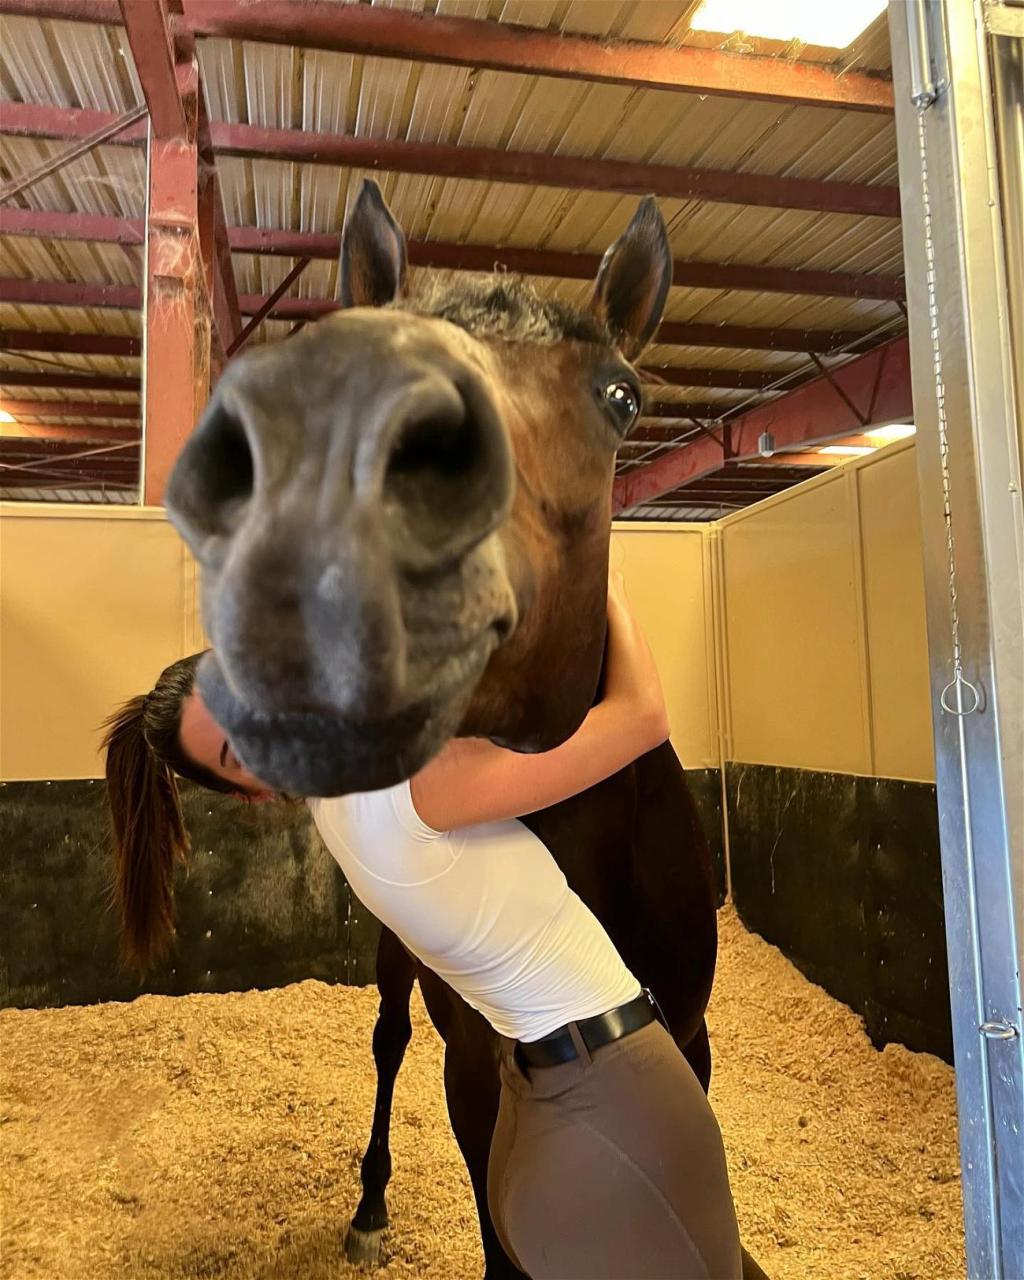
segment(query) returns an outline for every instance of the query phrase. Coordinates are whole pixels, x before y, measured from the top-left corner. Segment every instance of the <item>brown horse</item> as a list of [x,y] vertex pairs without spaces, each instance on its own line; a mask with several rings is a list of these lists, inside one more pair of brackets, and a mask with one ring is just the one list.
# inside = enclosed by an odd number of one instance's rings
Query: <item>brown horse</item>
[[[543,300],[516,278],[443,279],[407,295],[405,241],[374,183],[366,183],[344,230],[341,261],[342,311],[286,342],[254,352],[229,367],[170,480],[167,508],[203,568],[204,617],[215,648],[198,673],[203,696],[252,773],[285,791],[324,796],[390,785],[410,776],[454,734],[483,736],[523,752],[549,750],[574,732],[597,696],[602,658],[614,455],[641,410],[640,384],[632,362],[657,329],[673,268],[664,222],[649,198],[602,260],[588,313]],[[709,857],[681,767],[667,744],[600,785],[527,820],[608,931],[635,976],[654,991],[675,1038],[707,1088],[711,1059],[704,1019],[716,960],[716,925]],[[445,1078],[450,1117],[471,1175],[480,1215],[488,1278],[518,1276],[496,1239],[486,1207],[486,1161],[497,1105],[496,1037],[484,1021],[384,931],[377,960],[382,1009],[373,1042],[379,1085],[373,1132],[362,1168],[364,1192],[348,1241],[352,1256],[372,1255],[385,1222],[391,1089],[409,1036],[408,996],[415,976],[446,1047]]]

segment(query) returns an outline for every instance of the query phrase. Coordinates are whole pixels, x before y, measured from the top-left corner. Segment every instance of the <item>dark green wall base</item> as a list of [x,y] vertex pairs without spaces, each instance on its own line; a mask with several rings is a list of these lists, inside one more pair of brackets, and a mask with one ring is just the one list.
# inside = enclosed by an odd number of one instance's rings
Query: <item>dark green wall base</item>
[[[193,859],[177,880],[179,939],[172,956],[141,984],[118,966],[116,920],[108,905],[112,878],[102,781],[0,783],[0,1007],[41,1007],[131,999],[142,993],[220,992],[272,987],[307,978],[358,985],[374,982],[378,923],[360,904],[321,843],[304,805],[245,808],[233,800],[186,785],[183,789],[187,824],[193,840]],[[700,770],[687,773],[706,829],[719,882],[725,892],[719,771]]]
[[733,899],[745,924],[779,947],[807,976],[862,1015],[875,1045],[897,1042],[953,1060],[935,786],[927,784],[735,763],[725,768]]
[[307,978],[355,984],[372,983],[379,925],[360,905],[321,843],[304,806],[266,806],[248,810],[232,799],[187,786],[183,790],[187,824],[193,838],[193,860],[178,876],[179,939],[172,956],[141,984],[119,968],[116,918],[108,908],[112,865],[107,843],[103,782],[77,782],[0,784],[0,928],[3,962],[0,972],[0,1006],[37,1007],[130,999],[144,992],[175,994],[267,988]]

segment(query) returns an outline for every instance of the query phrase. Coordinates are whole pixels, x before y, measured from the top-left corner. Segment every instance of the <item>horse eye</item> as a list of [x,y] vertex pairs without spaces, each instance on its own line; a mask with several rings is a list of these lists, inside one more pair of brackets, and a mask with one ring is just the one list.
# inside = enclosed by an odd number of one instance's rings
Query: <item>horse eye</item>
[[604,390],[604,400],[615,418],[620,430],[624,431],[630,427],[638,416],[640,411],[640,400],[638,392],[630,382],[622,380],[609,384]]

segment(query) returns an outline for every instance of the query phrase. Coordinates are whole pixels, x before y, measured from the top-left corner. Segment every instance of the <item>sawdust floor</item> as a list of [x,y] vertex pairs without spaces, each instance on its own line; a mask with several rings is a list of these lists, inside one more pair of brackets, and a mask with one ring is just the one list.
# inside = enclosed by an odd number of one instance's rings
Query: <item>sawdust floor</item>
[[[306,982],[286,989],[242,995],[140,998],[132,1004],[0,1013],[2,1060],[2,1226],[0,1277],[10,1280],[329,1280],[360,1274],[339,1255],[343,1228],[358,1198],[358,1165],[369,1128],[374,1086],[370,1048],[376,992]],[[724,1128],[743,1237],[774,1280],[953,1280],[964,1276],[952,1070],[937,1060],[896,1048],[875,1052],[852,1013],[822,993],[726,910],[718,981],[709,1019],[716,1056],[713,1101]],[[392,1220],[381,1279],[469,1280],[480,1276],[481,1260],[469,1187],[444,1111],[439,1043],[416,996],[413,1040],[397,1086],[393,1131]]]

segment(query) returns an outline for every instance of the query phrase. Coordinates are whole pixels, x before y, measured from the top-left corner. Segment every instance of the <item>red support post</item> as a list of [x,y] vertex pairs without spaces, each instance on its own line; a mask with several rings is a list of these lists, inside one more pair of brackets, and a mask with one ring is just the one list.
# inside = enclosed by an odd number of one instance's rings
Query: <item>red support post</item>
[[166,0],[120,0],[122,19],[150,113],[147,194],[146,274],[144,305],[145,345],[144,357],[142,501],[146,504],[161,504],[167,477],[208,396],[210,372],[210,311],[200,244],[197,126],[198,120],[199,71],[195,56],[176,61]]
[[160,504],[169,472],[208,397],[213,359],[211,329],[215,276],[212,266],[215,211],[200,200],[198,131],[201,93],[195,49],[175,50],[167,0],[119,0],[121,16],[150,115],[147,192],[146,278],[144,305],[145,341],[143,391],[143,503]]

